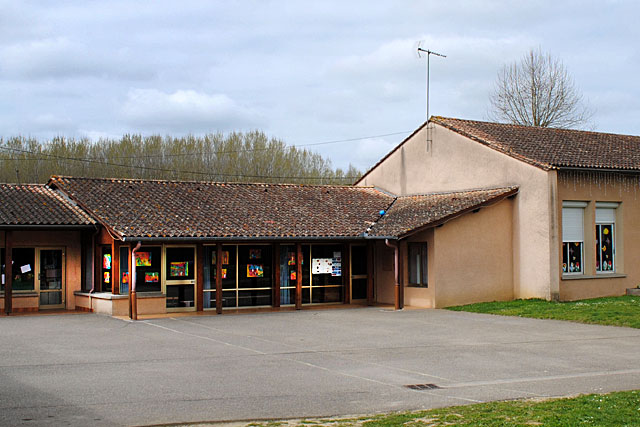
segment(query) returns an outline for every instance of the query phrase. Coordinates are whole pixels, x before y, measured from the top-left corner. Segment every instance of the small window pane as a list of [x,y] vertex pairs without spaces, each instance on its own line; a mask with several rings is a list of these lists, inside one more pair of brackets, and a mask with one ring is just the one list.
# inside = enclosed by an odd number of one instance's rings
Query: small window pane
[[192,280],[195,276],[195,249],[191,247],[173,247],[166,249],[166,280],[172,280],[176,281],[185,280]]
[[12,290],[17,291],[26,291],[35,289],[34,284],[35,252],[35,248],[14,248],[12,251],[12,259],[13,263],[12,268]]
[[136,292],[161,292],[162,258],[162,247],[147,247],[143,246],[135,253],[136,271]]
[[427,251],[427,243],[409,243],[408,247],[409,251],[409,276],[410,284],[416,286],[427,286],[428,280],[428,272],[427,268],[428,264]]
[[609,272],[614,271],[615,267],[614,258],[614,246],[615,242],[614,237],[614,224],[596,224],[596,248],[597,252],[596,257],[596,270],[599,272]]

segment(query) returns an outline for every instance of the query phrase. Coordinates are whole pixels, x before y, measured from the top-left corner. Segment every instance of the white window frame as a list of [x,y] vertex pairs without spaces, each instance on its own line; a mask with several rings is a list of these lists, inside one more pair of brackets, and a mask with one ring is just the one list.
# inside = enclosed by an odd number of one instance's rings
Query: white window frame
[[611,238],[612,242],[612,263],[613,265],[611,270],[602,270],[602,258],[601,260],[602,252],[601,248],[602,242],[602,235],[599,236],[599,245],[596,249],[596,255],[598,262],[596,269],[596,274],[610,274],[615,273],[616,269],[616,219],[617,209],[619,205],[618,203],[610,202],[596,202],[596,218],[595,222],[596,226],[596,232],[598,229],[597,225],[610,225],[612,234]]
[[[561,271],[563,275],[585,275],[584,224],[584,213],[588,203],[577,201],[564,201],[562,211],[562,244],[567,243],[566,249],[563,249],[563,260],[565,255],[564,250],[569,250],[569,243],[581,243],[580,248],[580,271],[571,272],[568,265],[567,269],[566,273],[562,267],[563,262],[561,262]],[[581,225],[570,227],[568,220],[571,211],[576,212],[580,212]],[[570,253],[566,254],[567,263],[569,264],[570,258]]]

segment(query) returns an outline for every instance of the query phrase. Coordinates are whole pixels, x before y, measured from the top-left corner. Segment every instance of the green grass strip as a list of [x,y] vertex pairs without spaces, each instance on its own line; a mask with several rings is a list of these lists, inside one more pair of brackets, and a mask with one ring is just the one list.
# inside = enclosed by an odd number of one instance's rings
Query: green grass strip
[[460,306],[448,307],[449,310],[535,318],[546,319],[566,320],[583,323],[640,328],[640,296],[621,296],[619,297],[611,297],[591,299],[569,302],[553,302],[537,299],[519,300],[499,302],[480,303]]

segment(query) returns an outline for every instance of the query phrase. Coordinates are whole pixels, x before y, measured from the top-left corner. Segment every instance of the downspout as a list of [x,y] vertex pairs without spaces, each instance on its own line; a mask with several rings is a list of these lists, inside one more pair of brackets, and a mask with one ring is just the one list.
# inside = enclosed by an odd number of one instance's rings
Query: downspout
[[403,301],[401,301],[401,290],[399,280],[399,243],[390,243],[389,239],[385,239],[385,245],[393,249],[394,249],[394,266],[395,288],[395,310],[399,310],[403,308]]
[[135,254],[140,248],[142,244],[139,240],[138,242],[132,251],[131,257],[131,269],[132,271],[130,281],[131,285],[130,296],[130,318],[133,320],[137,320],[137,307],[136,284],[136,271]]

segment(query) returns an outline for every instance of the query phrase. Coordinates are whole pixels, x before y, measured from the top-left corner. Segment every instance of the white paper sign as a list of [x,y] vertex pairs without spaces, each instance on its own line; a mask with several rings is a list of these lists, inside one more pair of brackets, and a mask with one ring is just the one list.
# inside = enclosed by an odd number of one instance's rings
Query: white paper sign
[[2,274],[2,283],[4,286],[5,282],[5,276],[6,275]]
[[312,274],[332,274],[332,260],[329,258],[318,258],[312,260]]
[[31,271],[31,267],[30,264],[28,264],[20,267],[21,269],[21,273],[23,273],[23,274]]

